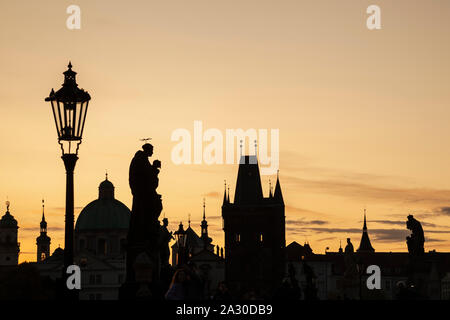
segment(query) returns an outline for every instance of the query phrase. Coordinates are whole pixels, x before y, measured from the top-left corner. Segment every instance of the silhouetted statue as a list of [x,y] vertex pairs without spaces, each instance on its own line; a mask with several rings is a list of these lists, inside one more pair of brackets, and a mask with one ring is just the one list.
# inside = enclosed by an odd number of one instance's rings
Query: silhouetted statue
[[354,248],[352,242],[351,244],[350,238],[347,238],[347,244],[345,248],[345,253],[352,253],[354,252]]
[[357,287],[358,275],[358,270],[357,265],[356,258],[353,245],[351,242],[350,238],[347,238],[347,244],[344,250],[344,262],[345,266],[344,273],[344,281],[343,285],[344,291],[344,296],[353,296],[355,288]]
[[167,227],[168,225],[168,219],[164,217],[163,221],[163,225],[161,227],[161,247],[160,251],[161,261],[161,266],[164,267],[168,266],[169,264],[170,251],[169,244],[172,239],[174,239],[172,232],[169,232]]
[[[127,259],[126,263],[127,279],[127,285],[142,287],[138,279],[145,279],[152,282],[149,287],[153,288],[158,285],[160,279],[161,259],[160,254],[161,240],[161,226],[158,219],[162,209],[161,195],[156,192],[159,182],[158,176],[162,163],[158,160],[154,160],[153,164],[147,159],[153,155],[153,146],[147,143],[142,146],[143,150],[137,151],[131,162],[129,170],[129,182],[133,198],[132,210],[127,240]],[[128,290],[127,297],[130,298],[136,297],[136,293],[131,293]],[[146,261],[145,265],[137,261],[138,256],[140,261]],[[155,293],[151,294],[152,299],[157,298]],[[139,277],[136,275],[139,264]]]
[[347,244],[345,248],[345,253],[344,257],[345,267],[344,277],[348,279],[350,279],[354,278],[357,273],[357,269],[356,260],[354,254],[354,248],[350,240],[350,238],[347,238]]
[[420,222],[413,217],[413,215],[410,215],[406,218],[408,219],[406,223],[407,228],[412,231],[411,235],[406,238],[407,242],[408,250],[410,254],[415,256],[424,254],[424,243],[425,241],[423,229]]

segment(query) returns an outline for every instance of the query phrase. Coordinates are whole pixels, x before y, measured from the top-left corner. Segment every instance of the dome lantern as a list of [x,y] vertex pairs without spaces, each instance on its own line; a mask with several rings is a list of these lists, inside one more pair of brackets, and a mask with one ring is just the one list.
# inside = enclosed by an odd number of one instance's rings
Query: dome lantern
[[106,174],[106,179],[102,182],[100,183],[99,188],[99,199],[114,199],[114,190],[115,188],[113,184],[108,180],[108,176]]

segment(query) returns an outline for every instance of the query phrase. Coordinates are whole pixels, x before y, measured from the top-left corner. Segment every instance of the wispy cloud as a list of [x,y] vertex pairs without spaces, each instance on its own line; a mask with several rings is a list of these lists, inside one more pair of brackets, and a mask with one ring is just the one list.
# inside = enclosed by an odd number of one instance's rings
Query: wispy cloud
[[203,194],[204,197],[215,198],[219,198],[222,196],[218,193],[220,192],[213,191]]
[[317,240],[319,241],[328,241],[337,239],[337,237],[327,237],[323,238]]
[[301,219],[291,220],[286,220],[286,225],[304,226],[307,225],[324,225],[329,223],[328,221],[322,220],[307,220],[304,218],[299,218]]
[[[334,195],[352,199],[371,201],[381,201],[403,203],[411,205],[416,204],[441,206],[449,202],[450,196],[450,190],[444,189],[422,188],[408,188],[394,187],[336,179],[336,180],[329,179],[317,180],[306,179],[293,176],[285,176],[284,179],[287,183],[294,184],[299,188],[309,192]],[[450,207],[441,207],[441,214],[450,214]]]
[[296,207],[289,205],[285,205],[285,210],[286,214],[297,214],[308,215],[319,216],[317,215],[323,216],[327,216],[327,214],[320,212],[303,208]]
[[[406,228],[406,218],[405,221],[389,220],[369,220],[366,222],[371,223],[376,223],[390,225],[405,226]],[[439,226],[435,224],[422,221],[419,222],[423,225],[422,226],[433,228],[440,227],[445,227],[443,226]]]
[[439,208],[435,214],[439,215],[443,215],[450,216],[450,206],[445,206],[440,208]]

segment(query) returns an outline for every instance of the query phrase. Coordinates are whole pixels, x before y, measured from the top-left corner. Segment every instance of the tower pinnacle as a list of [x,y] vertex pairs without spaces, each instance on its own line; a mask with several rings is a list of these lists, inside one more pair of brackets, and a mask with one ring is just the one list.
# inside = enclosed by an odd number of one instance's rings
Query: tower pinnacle
[[367,228],[366,215],[366,209],[364,209],[364,217],[363,230],[360,245],[358,249],[356,250],[359,252],[373,252],[375,251],[371,244],[368,234]]
[[203,220],[206,220],[205,215],[205,198],[203,198]]

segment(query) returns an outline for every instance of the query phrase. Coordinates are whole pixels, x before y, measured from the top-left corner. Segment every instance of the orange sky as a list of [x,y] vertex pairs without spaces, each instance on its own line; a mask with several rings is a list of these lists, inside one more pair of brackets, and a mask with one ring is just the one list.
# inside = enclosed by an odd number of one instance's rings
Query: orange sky
[[[0,15],[2,49],[0,63],[0,199],[11,200],[11,212],[19,222],[20,261],[35,259],[42,196],[46,201],[46,212],[53,249],[63,244],[65,177],[50,107],[44,100],[52,88],[58,89],[63,81],[62,73],[71,59],[78,81],[92,96],[75,176],[75,212],[97,197],[97,188],[107,170],[116,188],[116,197],[130,207],[131,197],[127,182],[129,161],[140,146],[139,138],[152,137],[156,156],[163,164],[158,192],[163,195],[164,211],[173,228],[191,212],[193,225],[198,231],[204,196],[214,242],[223,245],[220,210],[224,179],[231,183],[233,197],[238,165],[173,165],[170,155],[175,143],[169,139],[174,129],[185,128],[192,132],[194,120],[201,120],[205,129],[280,129],[280,175],[286,207],[287,241],[310,242],[314,252],[323,253],[326,247],[337,251],[340,239],[351,237],[355,246],[359,245],[363,208],[367,207],[369,234],[376,251],[406,251],[406,216],[411,212],[424,223],[427,250],[450,251],[450,149],[448,145],[450,111],[448,107],[450,78],[450,4],[448,0],[420,1],[349,0],[345,1],[132,1],[75,1],[82,9],[82,30],[68,30],[65,25],[67,8],[73,1],[11,2],[2,4]],[[370,31],[366,28],[366,8],[372,4],[380,5],[382,12],[382,30]],[[263,186],[267,196],[269,177],[263,176]]]

